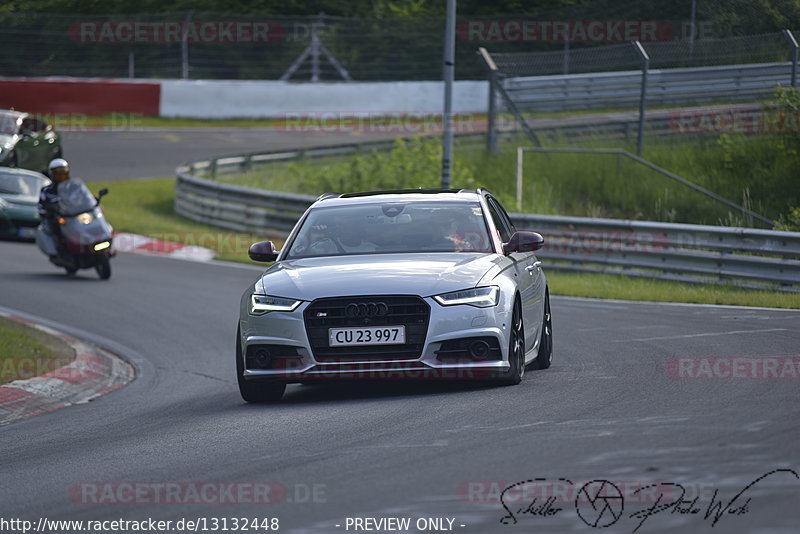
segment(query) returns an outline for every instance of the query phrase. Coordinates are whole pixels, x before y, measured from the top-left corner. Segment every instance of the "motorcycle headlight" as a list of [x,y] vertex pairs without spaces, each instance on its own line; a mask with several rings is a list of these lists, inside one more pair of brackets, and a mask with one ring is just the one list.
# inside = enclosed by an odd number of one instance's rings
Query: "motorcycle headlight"
[[250,315],[262,315],[269,312],[275,311],[290,312],[296,309],[303,301],[266,295],[252,294],[250,299],[251,303],[250,308]]
[[481,308],[497,306],[499,299],[499,287],[495,286],[489,286],[452,292],[439,295],[433,297],[438,303],[444,306],[461,305],[468,305]]
[[80,214],[76,217],[78,221],[84,224],[88,224],[92,222],[94,218],[93,214],[89,212],[85,212]]

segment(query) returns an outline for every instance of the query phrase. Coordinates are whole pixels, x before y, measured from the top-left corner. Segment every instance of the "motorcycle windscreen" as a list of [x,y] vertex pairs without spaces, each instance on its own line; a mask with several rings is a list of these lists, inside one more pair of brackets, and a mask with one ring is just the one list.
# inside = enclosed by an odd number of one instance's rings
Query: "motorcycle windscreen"
[[59,184],[57,189],[58,193],[60,210],[63,214],[73,216],[84,212],[93,210],[97,203],[96,199],[89,190],[85,183],[79,179],[69,179]]

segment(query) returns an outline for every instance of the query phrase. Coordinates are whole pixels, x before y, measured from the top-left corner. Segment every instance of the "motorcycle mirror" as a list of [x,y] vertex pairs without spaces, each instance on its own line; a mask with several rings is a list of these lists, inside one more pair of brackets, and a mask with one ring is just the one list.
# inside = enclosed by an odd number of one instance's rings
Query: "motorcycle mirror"
[[98,196],[101,198],[106,195],[107,195],[109,191],[108,190],[107,188],[104,188],[99,191]]

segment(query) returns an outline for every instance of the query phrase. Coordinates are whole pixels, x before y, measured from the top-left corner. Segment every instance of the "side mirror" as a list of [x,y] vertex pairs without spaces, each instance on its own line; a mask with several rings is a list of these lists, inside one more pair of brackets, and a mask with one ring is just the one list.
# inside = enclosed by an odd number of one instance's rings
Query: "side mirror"
[[503,243],[503,253],[507,255],[516,252],[529,252],[536,251],[542,248],[544,244],[544,239],[539,233],[527,231],[516,231],[511,237],[508,243]]
[[266,262],[275,261],[278,256],[278,251],[275,250],[274,244],[270,241],[263,241],[252,244],[249,248],[248,253],[251,260],[261,262]]

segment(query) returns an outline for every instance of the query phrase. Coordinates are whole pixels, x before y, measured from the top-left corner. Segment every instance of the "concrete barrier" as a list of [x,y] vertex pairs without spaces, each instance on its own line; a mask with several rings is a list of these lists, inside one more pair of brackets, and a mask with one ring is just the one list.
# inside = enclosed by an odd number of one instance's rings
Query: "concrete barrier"
[[60,78],[0,78],[0,108],[12,108],[33,113],[69,113],[102,114],[115,112],[148,115],[158,115],[161,98],[161,83],[157,81],[141,81],[135,82],[131,80]]
[[[84,79],[63,77],[50,78],[0,78],[0,108],[10,108],[39,113],[74,113],[97,114],[117,112],[154,116],[214,119],[248,117],[325,116],[389,115],[440,114],[443,108],[443,82],[297,83],[273,81]],[[479,113],[485,110],[489,88],[485,81],[459,81],[454,84],[454,112],[460,114]]]
[[[226,118],[235,117],[279,117],[295,113],[304,114],[337,113],[342,115],[372,113],[412,114],[417,113],[441,113],[443,106],[443,82],[297,83],[274,81],[163,80],[160,114],[166,117]],[[459,81],[454,84],[454,113],[477,113],[485,111],[489,88],[485,81]]]

